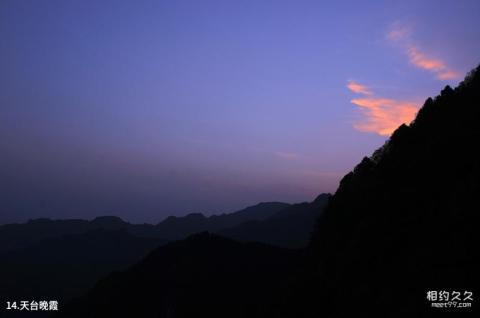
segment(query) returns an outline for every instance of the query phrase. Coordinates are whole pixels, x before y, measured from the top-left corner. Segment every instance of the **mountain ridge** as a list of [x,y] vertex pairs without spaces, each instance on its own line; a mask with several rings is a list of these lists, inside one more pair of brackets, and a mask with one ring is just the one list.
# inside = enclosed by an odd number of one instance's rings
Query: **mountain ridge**
[[[305,278],[315,282],[305,289],[323,299],[319,307],[312,307],[311,302],[299,300],[297,307],[306,309],[312,315],[351,316],[356,314],[395,316],[395,299],[402,299],[402,313],[415,316],[430,316],[436,314],[424,296],[430,290],[478,290],[478,251],[473,243],[479,240],[478,234],[480,203],[480,158],[475,146],[480,138],[480,68],[476,67],[454,90],[447,85],[436,98],[428,98],[410,125],[402,125],[394,132],[389,140],[370,157],[366,157],[349,173],[342,179],[338,189],[318,221],[309,248],[311,256],[311,273]],[[372,301],[379,305],[374,308],[367,305]],[[351,306],[339,306],[346,301]],[[463,313],[468,314],[473,312],[465,309]]]
[[182,217],[168,217],[155,225],[146,223],[142,224],[134,224],[127,222],[116,216],[99,216],[91,220],[75,219],[51,219],[47,218],[31,219],[24,223],[16,223],[0,225],[0,253],[19,248],[31,246],[38,243],[38,241],[70,234],[80,234],[99,229],[108,230],[116,230],[125,229],[134,236],[167,240],[180,239],[197,232],[218,230],[224,227],[233,226],[249,219],[262,219],[277,212],[291,204],[277,202],[263,202],[228,214],[206,217],[201,214],[188,214]]

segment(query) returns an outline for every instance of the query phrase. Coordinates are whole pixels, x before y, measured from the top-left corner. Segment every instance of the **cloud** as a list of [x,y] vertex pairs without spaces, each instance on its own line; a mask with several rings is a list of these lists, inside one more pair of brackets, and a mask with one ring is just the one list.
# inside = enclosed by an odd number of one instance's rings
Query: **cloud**
[[448,67],[444,61],[438,58],[436,58],[422,51],[413,41],[411,35],[411,29],[396,22],[386,36],[386,37],[390,42],[401,45],[409,59],[409,62],[416,67],[425,70],[429,71],[434,74],[435,77],[440,80],[448,80],[455,79],[460,77],[460,73]]
[[392,134],[394,130],[404,123],[410,123],[414,118],[419,107],[414,103],[377,97],[370,97],[368,98],[362,98],[352,99],[351,102],[361,108],[364,118],[362,122],[356,123],[353,126],[358,130],[364,132],[373,132],[383,136],[388,136]]
[[293,160],[298,158],[300,157],[299,155],[295,153],[285,152],[275,152],[275,155],[283,159],[289,160]]
[[387,34],[387,39],[394,42],[401,41],[405,39],[410,38],[411,30],[410,28],[397,22],[393,24],[393,26]]
[[452,70],[443,70],[445,71],[438,72],[437,77],[441,80],[447,80],[456,79],[460,78],[461,74],[459,72]]
[[[362,132],[372,132],[384,136],[388,136],[403,123],[409,123],[414,119],[419,107],[415,102],[399,101],[392,99],[375,96],[373,92],[367,89],[367,93],[354,91],[347,85],[348,88],[354,92],[364,96],[360,98],[355,98],[351,100],[351,103],[359,107],[363,116],[359,122],[354,123],[354,128]],[[361,87],[367,87],[360,84]]]
[[348,89],[350,89],[352,92],[357,93],[368,95],[371,95],[372,93],[370,89],[366,86],[358,83],[354,81],[349,81],[347,85]]
[[445,63],[441,60],[426,56],[425,54],[419,51],[416,47],[412,45],[407,49],[407,53],[411,64],[423,69],[432,71],[436,72],[442,70],[446,68]]

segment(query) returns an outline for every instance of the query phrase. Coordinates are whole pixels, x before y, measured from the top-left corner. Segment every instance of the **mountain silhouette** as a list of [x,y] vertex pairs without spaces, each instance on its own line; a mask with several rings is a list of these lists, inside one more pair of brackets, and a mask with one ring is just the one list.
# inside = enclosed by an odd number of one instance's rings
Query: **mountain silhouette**
[[120,218],[115,216],[101,216],[90,221],[78,219],[65,220],[35,219],[22,224],[12,224],[0,225],[0,254],[7,251],[32,246],[42,240],[67,235],[80,234],[96,230],[125,230],[134,236],[150,238],[160,238],[166,240],[182,239],[192,234],[205,231],[217,231],[221,229],[238,225],[249,220],[262,220],[289,206],[287,203],[273,202],[264,202],[229,214],[213,215],[207,218],[201,214],[192,214],[182,217],[171,216],[156,225],[148,224],[132,224],[124,221]]
[[199,213],[193,213],[183,217],[178,217],[172,216],[157,224],[155,228],[157,232],[161,234],[163,238],[174,240],[184,238],[189,235],[196,233],[207,231],[212,232],[216,232],[223,229],[239,225],[244,222],[249,221],[261,221],[290,206],[289,204],[278,202],[263,202],[236,212],[228,214],[214,215],[207,217]]
[[0,299],[21,300],[37,299],[40,295],[44,299],[53,299],[64,302],[74,296],[78,296],[93,287],[94,283],[111,272],[117,270],[123,270],[138,261],[154,248],[167,242],[157,239],[136,237],[123,230],[94,230],[80,234],[72,234],[44,240],[29,247],[18,249],[4,253],[0,258]]
[[[341,180],[340,185],[318,222],[309,250],[311,257],[311,271],[304,279],[309,283],[299,287],[296,308],[303,308],[306,316],[350,317],[360,315],[364,316],[401,317],[410,316],[421,317],[442,314],[442,308],[432,308],[426,297],[428,291],[469,291],[478,292],[478,256],[480,196],[480,156],[476,145],[480,139],[480,69],[476,68],[455,90],[448,86],[434,99],[428,98],[411,125],[402,125],[395,131],[388,142],[370,157],[366,158]],[[451,308],[443,309],[443,313],[458,315],[472,313],[469,309]],[[316,295],[315,305],[307,295]]]
[[[170,217],[156,225],[144,224],[130,224],[115,216],[106,216],[98,217],[91,221],[81,220],[56,220],[42,219],[32,220],[24,224],[12,224],[0,226],[0,282],[0,299],[34,299],[40,295],[65,303],[73,297],[81,295],[94,286],[94,283],[111,272],[125,269],[139,260],[155,248],[164,244],[176,237],[183,238],[193,233],[201,232],[205,230],[220,231],[225,227],[234,227],[250,220],[255,222],[265,220],[290,207],[289,203],[265,202],[233,213],[206,217],[200,214],[190,214],[184,217]],[[281,233],[285,240],[279,244],[296,240],[296,234]],[[305,226],[306,231],[314,226],[314,222],[312,218]],[[262,239],[269,241],[270,236],[266,235]],[[297,211],[299,218],[302,211]],[[22,313],[15,313],[20,317]]]
[[114,273],[99,282],[94,289],[85,296],[77,299],[59,313],[61,317],[226,317],[261,317],[264,312],[267,304],[273,305],[276,298],[275,286],[279,285],[297,268],[300,257],[299,251],[280,248],[257,243],[241,243],[208,233],[200,233],[181,241],[174,242],[158,248],[147,256],[144,260],[124,272]]
[[447,86],[435,99],[428,98],[412,124],[400,126],[386,143],[370,157],[366,158],[343,178],[338,189],[320,215],[305,253],[258,244],[239,243],[209,234],[202,234],[158,248],[142,261],[125,272],[112,274],[83,297],[71,303],[60,313],[61,317],[370,317],[432,317],[444,314],[458,315],[475,313],[476,303],[473,308],[433,308],[426,297],[428,291],[469,291],[478,296],[478,256],[480,196],[480,157],[476,148],[480,137],[480,69],[476,68],[455,90]]
[[110,216],[99,217],[91,221],[76,219],[66,220],[36,219],[20,224],[8,224],[0,226],[0,253],[22,248],[29,247],[35,245],[40,241],[48,239],[57,238],[67,235],[83,234],[91,231],[100,230],[126,230],[139,236],[148,237],[156,237],[153,225],[136,225],[125,222],[118,217]]
[[308,243],[314,228],[315,221],[320,215],[327,203],[331,195],[329,194],[321,194],[312,203],[306,203],[294,204],[282,210],[263,220],[254,220],[245,222],[237,226],[219,231],[218,234],[241,241],[255,241],[284,247],[297,248],[301,248],[306,247]]

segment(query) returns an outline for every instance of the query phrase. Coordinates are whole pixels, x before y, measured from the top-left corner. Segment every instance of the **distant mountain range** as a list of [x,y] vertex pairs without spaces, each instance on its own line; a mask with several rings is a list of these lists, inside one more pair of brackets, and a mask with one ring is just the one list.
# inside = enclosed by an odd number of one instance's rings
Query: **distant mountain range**
[[[201,214],[190,214],[183,217],[169,217],[156,225],[146,224],[130,224],[115,216],[98,217],[91,221],[81,220],[61,220],[37,219],[21,224],[9,224],[0,226],[0,299],[34,299],[39,296],[52,298],[63,302],[88,290],[97,281],[111,272],[122,270],[140,260],[153,249],[174,240],[183,239],[192,234],[208,231],[215,232],[244,241],[257,241],[283,246],[303,247],[307,245],[310,231],[314,228],[314,220],[320,213],[331,195],[323,194],[312,203],[290,204],[275,202],[264,202],[233,213],[206,217]],[[255,223],[255,232],[250,228]],[[267,231],[261,236],[261,231]]]
[[[305,230],[307,234],[311,231],[314,221],[328,201],[330,194],[322,194],[311,203],[291,204],[276,202],[265,202],[228,214],[214,215],[207,217],[200,213],[194,213],[181,217],[171,216],[155,225],[149,224],[132,224],[124,221],[120,218],[115,216],[102,216],[90,221],[78,219],[54,220],[44,218],[31,220],[25,223],[0,225],[0,253],[21,248],[33,246],[46,239],[58,238],[68,235],[84,234],[96,230],[112,231],[123,230],[136,237],[161,239],[163,242],[181,239],[193,234],[206,231],[221,233],[226,236],[243,240],[262,241],[283,246],[303,247],[307,244],[309,235],[298,231]],[[264,240],[251,231],[254,223],[254,228],[259,230],[263,227],[274,226],[284,226],[285,230],[289,230],[290,235],[283,235],[281,240],[264,235]]]
[[228,214],[214,215],[207,217],[199,213],[190,214],[184,217],[179,217],[171,216],[166,219],[155,226],[156,232],[164,238],[171,240],[182,239],[189,235],[205,231],[215,232],[240,225],[245,222],[252,221],[262,221],[272,216],[290,206],[290,204],[277,202],[264,202],[233,213]]
[[315,222],[327,204],[331,194],[320,194],[313,202],[307,203],[293,204],[262,220],[251,220],[230,228],[216,232],[220,235],[241,241],[254,241],[261,242],[278,246],[293,248],[300,248],[305,247],[308,243],[313,231]]
[[291,205],[286,203],[272,202],[266,202],[229,214],[215,215],[207,217],[199,213],[189,214],[183,217],[170,216],[156,225],[148,224],[131,224],[115,216],[106,216],[98,217],[91,221],[76,219],[64,220],[36,219],[20,224],[8,224],[0,226],[0,252],[36,245],[41,240],[69,235],[82,234],[96,230],[124,230],[134,236],[152,238],[160,238],[166,241],[184,238],[189,235],[204,231],[217,231],[224,228],[232,227],[251,220],[263,220]]
[[[447,86],[435,99],[428,98],[412,124],[399,127],[384,146],[368,157],[343,178],[337,191],[318,218],[309,246],[303,250],[293,250],[256,243],[242,243],[207,233],[197,235],[156,248],[149,256],[125,271],[109,275],[86,294],[66,306],[58,317],[272,317],[436,317],[440,315],[477,317],[480,258],[478,246],[480,221],[480,159],[476,145],[480,137],[480,71],[477,67],[455,90]],[[274,222],[290,215],[309,214],[317,203],[293,205],[263,220],[251,221],[221,232],[243,238],[262,237],[262,231],[285,230],[284,236],[291,232]],[[467,293],[472,292],[471,308],[433,308],[431,303],[444,301],[427,297],[432,290],[438,296],[440,292],[460,292],[462,303]]]
[[140,261],[145,255],[158,246],[162,245],[167,242],[160,239],[135,237],[124,230],[109,230],[98,229],[80,234],[71,234],[53,238],[45,239],[31,246],[8,251],[0,255],[0,301],[14,301],[40,299],[57,300],[63,302],[88,290],[97,281],[113,271],[124,270],[136,262]]

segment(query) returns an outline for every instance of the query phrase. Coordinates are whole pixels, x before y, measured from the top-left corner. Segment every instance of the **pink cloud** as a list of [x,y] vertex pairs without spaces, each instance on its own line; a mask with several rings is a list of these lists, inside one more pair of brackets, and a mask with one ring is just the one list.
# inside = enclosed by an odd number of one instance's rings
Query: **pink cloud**
[[457,79],[458,78],[461,76],[459,72],[451,70],[445,70],[438,72],[437,77],[438,79],[443,80]]
[[460,73],[454,70],[449,68],[443,60],[431,56],[420,50],[417,45],[414,44],[411,38],[411,34],[410,29],[398,23],[396,23],[386,36],[390,42],[398,44],[403,47],[408,57],[411,64],[421,69],[427,70],[434,74],[437,79],[442,80],[449,80],[461,77]]
[[350,100],[352,103],[360,107],[364,116],[362,121],[354,124],[354,127],[358,130],[364,132],[373,132],[383,136],[388,136],[392,134],[394,130],[404,123],[410,123],[414,118],[419,107],[415,104],[410,102],[400,101],[378,97],[369,97],[367,98],[359,98]]
[[[347,87],[352,91],[364,95],[364,97],[352,99],[351,103],[359,107],[363,116],[359,122],[354,123],[354,128],[363,132],[372,132],[384,136],[388,136],[403,123],[409,123],[414,119],[419,107],[416,103],[405,101],[399,101],[375,96],[373,92],[368,89],[366,93],[361,90],[354,91],[348,84]],[[366,87],[366,86],[356,83],[361,87]]]
[[347,85],[347,88],[353,92],[367,95],[371,95],[372,93],[368,87],[366,86],[353,81],[349,81]]
[[394,42],[401,41],[410,37],[411,29],[404,25],[398,24],[400,23],[395,23],[393,27],[391,29],[387,34],[387,39]]
[[416,66],[423,69],[433,71],[437,71],[444,70],[446,67],[444,62],[438,59],[436,59],[427,56],[423,53],[418,50],[415,46],[410,46],[407,50],[407,54],[411,63]]

